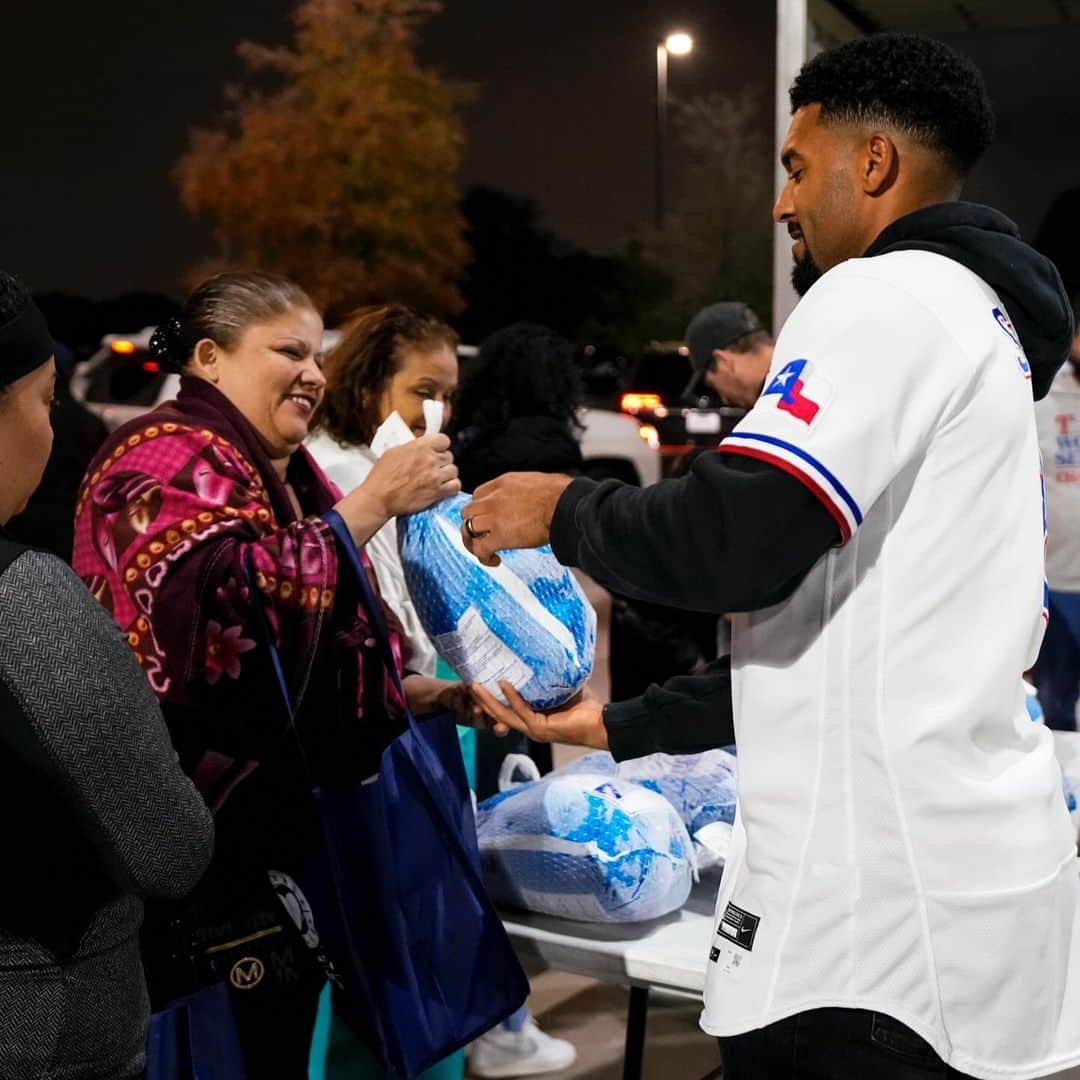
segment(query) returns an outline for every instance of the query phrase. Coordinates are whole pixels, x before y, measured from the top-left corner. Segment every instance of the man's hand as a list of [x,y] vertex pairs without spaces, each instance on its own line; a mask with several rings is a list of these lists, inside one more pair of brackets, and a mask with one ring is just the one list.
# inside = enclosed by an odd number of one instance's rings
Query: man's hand
[[761,394],[769,366],[769,355],[758,350],[742,353],[719,349],[714,351],[712,368],[707,373],[706,380],[710,387],[718,394],[725,404],[749,410],[754,405]]
[[497,734],[502,726],[521,732],[536,742],[556,742],[602,750],[608,750],[607,731],[602,719],[602,704],[594,699],[579,695],[563,706],[545,713],[533,711],[509,683],[500,681],[499,685],[510,706],[502,706],[483,686],[475,685],[470,687],[473,696],[483,710],[495,723]]
[[498,551],[539,547],[549,542],[550,527],[558,500],[571,482],[571,477],[539,473],[510,473],[477,488],[470,503],[462,511],[462,535],[465,546],[486,566],[499,565]]

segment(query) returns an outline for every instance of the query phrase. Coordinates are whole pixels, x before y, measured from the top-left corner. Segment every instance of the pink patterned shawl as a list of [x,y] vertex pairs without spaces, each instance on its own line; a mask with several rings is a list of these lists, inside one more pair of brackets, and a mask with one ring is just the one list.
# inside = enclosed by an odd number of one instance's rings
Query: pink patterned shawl
[[[124,632],[165,711],[183,760],[211,805],[218,807],[256,764],[278,753],[284,723],[283,708],[246,581],[245,562],[250,554],[285,668],[297,719],[309,750],[371,766],[374,750],[400,723],[400,703],[371,647],[370,634],[349,581],[338,582],[339,562],[333,534],[320,517],[339,496],[303,448],[294,453],[287,476],[307,517],[298,521],[285,487],[244,418],[221,393],[205,381],[185,377],[179,397],[115,432],[89,468],[77,505],[74,568]],[[400,666],[400,637],[394,633],[394,649]]]

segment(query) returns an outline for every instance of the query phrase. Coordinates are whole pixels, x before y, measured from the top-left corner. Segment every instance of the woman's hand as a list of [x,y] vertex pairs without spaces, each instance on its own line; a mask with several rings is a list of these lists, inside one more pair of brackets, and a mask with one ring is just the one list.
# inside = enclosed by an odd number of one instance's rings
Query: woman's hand
[[544,713],[532,710],[509,683],[500,681],[499,685],[510,706],[502,706],[489,692],[479,685],[470,686],[471,693],[488,717],[495,722],[494,730],[498,733],[503,728],[519,731],[536,742],[555,742],[604,750],[609,749],[606,727],[603,722],[602,703],[584,694],[578,695],[562,706]]
[[[417,718],[442,712],[451,712],[459,725],[485,729],[493,727],[493,721],[470,692],[469,688],[462,683],[419,675],[409,675],[403,683],[410,710]],[[508,729],[503,729],[499,734],[506,734]]]
[[449,451],[450,441],[446,435],[436,434],[419,438],[407,444],[390,449],[382,456],[362,483],[340,501],[335,508],[348,526],[357,544],[362,545],[392,518],[424,509],[443,499],[458,493],[461,489],[457,468]]
[[388,450],[378,461],[361,486],[381,501],[386,508],[388,518],[420,511],[443,499],[458,493],[461,489],[458,471],[450,451],[450,440],[444,433],[419,438],[410,443]]

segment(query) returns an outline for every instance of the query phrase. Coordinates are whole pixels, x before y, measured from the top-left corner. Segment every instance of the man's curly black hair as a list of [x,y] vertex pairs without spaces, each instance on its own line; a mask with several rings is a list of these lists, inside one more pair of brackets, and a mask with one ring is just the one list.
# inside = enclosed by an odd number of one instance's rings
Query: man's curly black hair
[[789,91],[792,111],[816,103],[821,105],[822,120],[890,127],[941,153],[946,162],[959,177],[965,177],[994,139],[994,115],[982,76],[973,63],[942,42],[919,35],[890,33],[866,36],[817,55],[804,65]]

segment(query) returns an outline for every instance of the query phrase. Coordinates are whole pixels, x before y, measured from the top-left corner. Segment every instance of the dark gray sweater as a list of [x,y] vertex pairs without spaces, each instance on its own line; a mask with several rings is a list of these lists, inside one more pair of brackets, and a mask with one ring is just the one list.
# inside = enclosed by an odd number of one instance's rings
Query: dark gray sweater
[[0,813],[5,869],[0,897],[0,1074],[5,1080],[128,1077],[141,1075],[149,1009],[138,949],[143,895],[181,896],[193,887],[209,863],[214,827],[204,803],[178,765],[159,707],[122,633],[67,566],[54,557],[35,551],[14,553],[8,540],[0,544],[0,627]]

